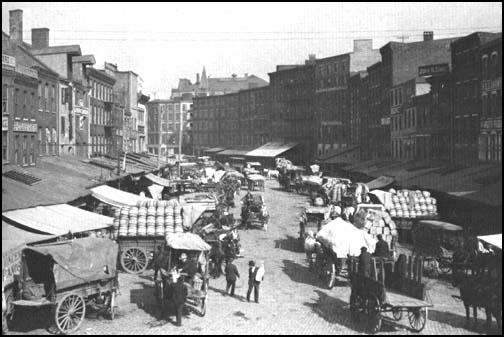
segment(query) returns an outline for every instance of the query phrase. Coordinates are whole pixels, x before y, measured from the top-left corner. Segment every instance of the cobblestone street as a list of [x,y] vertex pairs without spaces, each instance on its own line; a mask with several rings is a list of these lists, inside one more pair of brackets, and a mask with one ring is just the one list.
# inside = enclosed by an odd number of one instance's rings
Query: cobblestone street
[[[200,317],[191,311],[183,321],[183,326],[179,328],[173,325],[174,316],[167,322],[161,320],[155,302],[152,278],[152,271],[140,276],[120,273],[121,295],[119,299],[119,312],[114,321],[89,314],[78,333],[87,334],[247,334],[366,334],[361,327],[351,321],[349,307],[350,287],[343,278],[332,290],[326,290],[317,277],[309,272],[305,260],[305,254],[297,250],[298,215],[307,198],[278,190],[276,181],[268,181],[265,198],[271,216],[270,225],[267,232],[257,229],[240,232],[244,258],[240,258],[236,263],[242,276],[236,291],[237,296],[233,298],[223,296],[225,281],[223,277],[211,281],[206,317]],[[475,330],[464,329],[465,320],[463,304],[451,297],[457,291],[445,282],[429,280],[429,294],[434,306],[428,313],[428,321],[422,334],[470,334],[483,333],[484,313],[480,312],[480,326]],[[261,286],[260,304],[246,303],[247,263],[250,259],[265,260],[266,273],[264,282]],[[43,316],[27,325],[23,320],[15,321],[12,334],[48,334],[43,327]],[[407,317],[398,322],[388,319],[384,321],[380,334],[414,334],[409,328]],[[238,217],[239,207],[234,210]]]

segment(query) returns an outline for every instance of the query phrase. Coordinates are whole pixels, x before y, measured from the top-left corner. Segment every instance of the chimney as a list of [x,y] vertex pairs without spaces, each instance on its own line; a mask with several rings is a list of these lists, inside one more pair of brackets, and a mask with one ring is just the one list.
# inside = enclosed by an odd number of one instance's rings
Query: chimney
[[47,28],[36,28],[32,29],[32,47],[35,49],[41,49],[49,47],[49,29]]
[[430,41],[434,40],[434,35],[433,31],[424,31],[423,36],[423,41]]
[[196,84],[199,84],[200,82],[200,76],[198,72],[196,75]]
[[248,73],[244,73],[245,80],[246,79],[248,78]]
[[232,78],[235,79],[236,79],[237,75],[236,74],[232,74]]
[[23,11],[20,9],[16,9],[18,10],[13,10],[9,11],[9,21],[10,35],[10,39],[15,41],[19,43],[23,43]]
[[357,39],[359,40],[354,40],[354,45],[353,52],[357,53],[360,52],[372,50],[372,39]]
[[315,64],[316,60],[316,54],[309,54],[308,60],[305,60],[305,65],[311,65]]

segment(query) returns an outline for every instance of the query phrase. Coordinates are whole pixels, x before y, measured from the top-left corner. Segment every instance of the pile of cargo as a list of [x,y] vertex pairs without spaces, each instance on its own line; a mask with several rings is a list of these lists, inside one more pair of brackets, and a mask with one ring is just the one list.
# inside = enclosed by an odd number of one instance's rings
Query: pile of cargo
[[276,158],[276,165],[277,169],[288,169],[292,167],[293,165],[291,161],[284,158]]
[[115,217],[114,222],[114,228],[116,237],[123,236],[163,236],[169,233],[178,233],[183,232],[183,212],[180,203],[174,199],[169,201],[160,200],[139,201],[138,205],[133,207],[128,207],[116,208],[114,213]]
[[388,207],[391,217],[404,218],[413,218],[431,216],[437,216],[437,202],[435,198],[431,197],[430,192],[417,190],[416,191],[404,189],[397,191],[393,189],[390,189],[392,203]]
[[391,248],[391,242],[398,236],[397,228],[395,223],[387,212],[376,209],[360,208],[355,214],[353,220],[354,225],[359,228],[365,231],[371,235],[376,238],[378,234],[381,234],[383,238],[389,245]]
[[323,185],[323,187],[330,201],[335,204],[341,202],[343,197],[346,195],[347,191],[350,181],[345,179],[331,178]]

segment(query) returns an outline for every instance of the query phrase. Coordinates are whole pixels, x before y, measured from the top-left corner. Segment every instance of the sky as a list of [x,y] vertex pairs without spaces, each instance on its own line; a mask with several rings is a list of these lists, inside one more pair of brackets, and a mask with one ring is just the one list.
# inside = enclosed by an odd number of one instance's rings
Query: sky
[[277,64],[302,64],[309,54],[316,54],[317,58],[332,56],[352,51],[354,39],[373,38],[373,48],[379,48],[389,41],[420,41],[424,30],[434,31],[434,39],[467,35],[475,31],[502,32],[502,2],[446,3],[276,3],[87,3],[2,2],[2,30],[9,34],[9,9],[23,9],[23,36],[26,42],[31,42],[31,29],[45,27],[50,29],[49,46],[79,44],[83,54],[94,54],[97,63],[94,67],[103,68],[104,62],[116,63],[120,70],[131,70],[139,74],[143,80],[144,92],[151,94],[151,98],[169,98],[171,88],[177,88],[179,78],[188,78],[193,82],[204,66],[211,77],[229,77],[234,73],[241,77],[245,73],[256,75],[269,81],[268,73],[274,71]]

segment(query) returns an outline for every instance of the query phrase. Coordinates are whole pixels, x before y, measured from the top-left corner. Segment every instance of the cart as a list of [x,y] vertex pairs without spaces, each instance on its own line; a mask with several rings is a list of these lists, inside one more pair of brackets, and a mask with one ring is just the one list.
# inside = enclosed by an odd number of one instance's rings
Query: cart
[[245,228],[248,229],[253,225],[257,225],[261,226],[264,230],[268,230],[267,229],[269,218],[264,201],[262,195],[258,194],[253,194],[249,192],[242,200],[243,206],[242,204],[241,217],[242,225],[245,225]]
[[128,273],[133,274],[141,274],[147,269],[153,257],[157,247],[161,247],[165,244],[165,240],[164,236],[126,236],[122,237],[118,237],[117,241],[119,245],[119,261],[123,270]]
[[208,267],[209,265],[209,252],[211,247],[206,243],[197,235],[190,233],[173,233],[166,237],[166,248],[163,253],[167,255],[167,266],[164,266],[169,275],[162,273],[162,279],[155,281],[157,300],[162,309],[166,308],[167,302],[165,291],[172,273],[178,273],[176,264],[176,260],[183,252],[191,258],[197,259],[199,264],[199,268],[198,272],[193,279],[189,279],[182,272],[181,277],[185,277],[184,282],[188,290],[188,294],[186,304],[197,311],[199,315],[203,317],[206,313],[209,279]]
[[264,176],[257,174],[251,174],[246,177],[248,188],[249,191],[253,191],[257,189],[264,192],[265,186],[265,180],[266,180]]
[[321,227],[323,222],[330,219],[331,208],[327,206],[310,206],[306,207],[301,217],[299,225],[300,229],[299,234],[299,240],[303,243],[309,230],[313,231],[315,233],[319,231]]
[[365,315],[367,319],[367,328],[371,333],[375,333],[380,330],[382,321],[382,315],[386,313],[391,313],[396,322],[401,320],[404,312],[406,312],[409,324],[412,330],[416,332],[422,331],[426,325],[428,309],[433,305],[425,301],[426,294],[425,285],[421,283],[422,267],[421,259],[417,259],[413,265],[411,257],[409,261],[408,275],[395,280],[391,280],[385,283],[385,272],[384,265],[379,258],[373,258],[371,268],[371,276],[367,276],[361,275],[358,271],[358,259],[352,258],[349,262],[351,286],[350,305],[351,316],[353,321],[360,321],[362,315]]
[[434,275],[446,275],[452,272],[453,257],[454,252],[462,248],[464,244],[464,232],[462,227],[450,223],[433,220],[421,220],[414,223],[412,229],[412,237],[414,245],[413,253],[424,256],[424,261],[430,268]]
[[54,313],[54,322],[59,331],[65,334],[77,331],[85,318],[87,304],[107,310],[110,318],[114,319],[116,307],[116,297],[118,290],[118,282],[116,264],[118,246],[113,240],[89,237],[84,238],[26,247],[22,252],[22,263],[18,291],[13,297],[12,308],[21,307],[50,307]]

